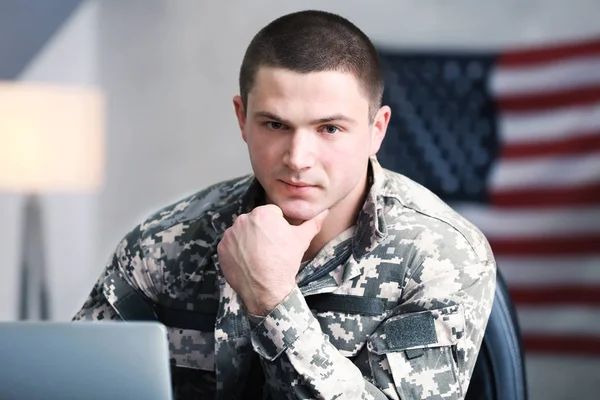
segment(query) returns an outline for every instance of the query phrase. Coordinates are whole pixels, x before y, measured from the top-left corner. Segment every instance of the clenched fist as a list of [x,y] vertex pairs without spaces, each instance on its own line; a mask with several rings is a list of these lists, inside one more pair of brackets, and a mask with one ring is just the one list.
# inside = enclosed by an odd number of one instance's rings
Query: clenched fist
[[328,213],[328,209],[298,226],[291,225],[286,221],[280,208],[271,204],[258,207],[248,214],[239,215],[233,225],[226,230],[217,248],[221,268],[226,280],[242,299],[248,312],[257,315],[266,315],[280,303],[295,287],[295,278],[298,271],[304,254],[316,234],[320,231],[323,221]]

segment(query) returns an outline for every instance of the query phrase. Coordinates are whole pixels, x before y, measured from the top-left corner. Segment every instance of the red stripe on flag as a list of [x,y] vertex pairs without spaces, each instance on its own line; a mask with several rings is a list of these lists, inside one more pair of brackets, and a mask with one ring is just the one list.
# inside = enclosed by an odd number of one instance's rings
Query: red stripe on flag
[[596,356],[600,356],[600,337],[595,336],[577,335],[553,335],[535,334],[523,333],[522,337],[525,350],[527,354],[535,353],[573,355]]
[[[582,236],[546,237],[538,237],[534,238],[514,236],[510,238],[488,238],[492,248],[495,254],[503,256],[543,256],[562,255],[577,254],[581,255],[586,254],[600,254],[600,235],[595,235]],[[560,231],[560,225],[555,228]]]
[[591,184],[582,186],[566,188],[555,188],[531,189],[503,191],[493,191],[490,195],[490,201],[493,206],[512,208],[519,208],[524,207],[531,208],[566,207],[600,205],[600,184]]
[[600,306],[600,286],[567,285],[543,286],[544,287],[528,285],[526,286],[517,285],[519,286],[511,286],[510,291],[511,297],[513,301],[517,306],[546,305],[570,305],[593,306]]
[[587,56],[600,55],[600,38],[596,38],[586,42],[564,44],[550,47],[531,49],[524,49],[505,53],[500,57],[498,61],[501,68],[527,67],[555,61]]
[[498,105],[503,112],[520,112],[543,111],[549,109],[575,106],[592,104],[600,101],[600,86],[596,86],[551,92],[530,94],[522,94],[511,96],[502,96],[497,99]]
[[535,142],[510,145],[504,146],[501,151],[501,158],[506,159],[514,159],[535,157],[544,156],[565,156],[577,154],[586,154],[591,152],[600,151],[600,130],[593,132],[589,132],[576,134],[572,133],[566,134],[567,137],[561,140],[553,140],[549,142]]

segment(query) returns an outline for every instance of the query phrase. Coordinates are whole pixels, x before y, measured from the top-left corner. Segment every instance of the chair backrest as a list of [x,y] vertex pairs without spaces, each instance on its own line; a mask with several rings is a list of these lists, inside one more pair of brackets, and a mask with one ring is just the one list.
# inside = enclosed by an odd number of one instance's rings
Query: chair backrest
[[526,375],[524,365],[524,355],[519,327],[514,306],[510,298],[508,288],[500,273],[497,273],[497,285],[494,302],[479,354],[469,388],[465,400],[527,400],[527,393]]

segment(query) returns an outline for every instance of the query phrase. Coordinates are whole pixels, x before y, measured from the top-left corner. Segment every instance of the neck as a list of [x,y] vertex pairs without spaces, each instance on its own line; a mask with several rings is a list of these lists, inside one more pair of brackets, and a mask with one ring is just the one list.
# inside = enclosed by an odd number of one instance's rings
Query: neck
[[302,262],[311,259],[329,242],[356,223],[357,217],[362,208],[369,189],[367,174],[366,172],[364,177],[361,181],[351,193],[339,202],[330,208],[330,212],[325,220],[319,233],[313,239],[303,257]]

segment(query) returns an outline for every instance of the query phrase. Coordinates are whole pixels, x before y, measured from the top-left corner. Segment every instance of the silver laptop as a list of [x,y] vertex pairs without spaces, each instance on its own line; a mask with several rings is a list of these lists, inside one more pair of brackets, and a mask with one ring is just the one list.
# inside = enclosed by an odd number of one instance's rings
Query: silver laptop
[[147,322],[74,322],[70,323],[34,322],[0,323],[0,400],[62,399],[109,400],[123,399],[172,400],[168,344],[166,330],[162,324]]

